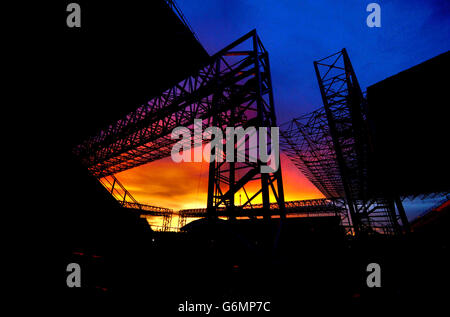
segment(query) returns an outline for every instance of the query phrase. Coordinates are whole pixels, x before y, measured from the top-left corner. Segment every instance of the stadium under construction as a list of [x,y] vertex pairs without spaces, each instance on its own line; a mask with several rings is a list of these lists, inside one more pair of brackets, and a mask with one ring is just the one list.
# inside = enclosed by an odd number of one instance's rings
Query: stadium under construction
[[[450,56],[448,52],[362,90],[348,52],[344,49],[312,62],[323,104],[317,110],[283,123],[277,121],[268,52],[254,29],[210,57],[207,53],[173,1],[153,1],[150,12],[165,17],[163,25],[149,25],[135,18],[129,27],[152,33],[161,50],[153,61],[146,60],[145,55],[134,57],[145,59],[148,68],[128,84],[136,93],[130,101],[129,93],[118,93],[111,99],[80,85],[80,97],[72,104],[82,104],[88,97],[99,106],[98,111],[86,106],[66,122],[69,130],[83,118],[90,117],[84,128],[73,129],[69,144],[64,150],[65,164],[70,167],[71,189],[58,196],[63,201],[72,200],[70,216],[60,215],[67,244],[63,251],[65,260],[82,263],[88,268],[85,290],[65,290],[66,294],[85,297],[91,294],[146,299],[167,307],[187,297],[204,301],[228,298],[264,297],[274,302],[274,310],[288,311],[300,297],[305,306],[328,299],[342,303],[402,303],[420,297],[415,291],[423,287],[430,291],[427,298],[437,299],[440,295],[430,278],[441,274],[445,263],[441,250],[446,247],[444,223],[448,223],[449,204],[443,201],[427,216],[409,223],[402,202],[407,197],[449,196],[450,188],[448,162],[439,150],[449,134],[445,130],[448,118],[439,115],[448,82],[441,69],[449,69]],[[115,175],[120,172],[170,156],[173,143],[171,132],[175,127],[185,126],[192,130],[194,119],[200,119],[205,127],[280,127],[280,149],[323,195],[320,199],[285,201],[281,168],[270,173],[260,173],[261,162],[209,162],[208,193],[204,208],[175,210],[138,201]],[[383,290],[364,288],[366,264],[378,261],[386,269]],[[99,49],[108,53],[115,44],[104,45],[124,39],[111,36]],[[407,276],[425,270],[429,276],[408,282]],[[149,227],[145,217],[158,217],[162,219],[160,226]],[[114,80],[105,75],[104,90],[114,89]],[[415,143],[419,138],[431,141],[417,150]],[[239,191],[244,193],[244,199],[238,205],[234,198]],[[251,193],[245,188],[250,183],[258,185],[256,191]],[[119,76],[129,78],[127,71],[118,69]],[[408,177],[413,167],[417,171],[413,179]],[[423,121],[423,116],[431,116],[432,121]],[[116,106],[124,101],[128,108]],[[296,292],[288,290],[294,284]],[[400,120],[406,114],[408,120]]]

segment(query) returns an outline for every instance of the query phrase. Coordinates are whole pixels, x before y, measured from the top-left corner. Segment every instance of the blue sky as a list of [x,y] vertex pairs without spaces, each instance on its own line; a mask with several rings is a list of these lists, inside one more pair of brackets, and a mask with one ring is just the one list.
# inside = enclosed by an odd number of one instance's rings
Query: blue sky
[[313,61],[331,54],[345,47],[348,51],[363,90],[368,86],[446,51],[450,50],[450,0],[392,0],[376,1],[381,7],[381,28],[369,28],[366,24],[367,15],[366,6],[373,1],[352,0],[178,0],[177,3],[208,52],[212,54],[249,31],[255,28],[270,54],[276,108],[279,124],[295,116],[308,112],[320,106],[321,102],[313,67]]

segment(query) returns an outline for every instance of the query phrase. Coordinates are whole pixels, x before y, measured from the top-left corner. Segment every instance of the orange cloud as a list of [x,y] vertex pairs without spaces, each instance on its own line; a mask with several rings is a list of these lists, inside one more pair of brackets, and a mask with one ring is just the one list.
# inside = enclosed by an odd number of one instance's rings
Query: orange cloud
[[[119,180],[138,201],[142,203],[169,208],[176,210],[194,208],[205,208],[207,199],[208,169],[210,165],[206,162],[190,162],[174,163],[169,157],[164,159],[143,165],[117,174],[116,176]],[[306,178],[293,164],[285,155],[281,154],[281,164],[286,201],[319,198],[324,196]],[[249,196],[256,192],[258,187],[258,181],[255,181],[245,186]],[[242,201],[244,201],[245,194],[242,192],[238,192],[235,198],[238,205],[239,203],[239,195],[242,195]],[[260,203],[262,198],[258,197],[253,203]],[[272,202],[275,199],[271,197]]]

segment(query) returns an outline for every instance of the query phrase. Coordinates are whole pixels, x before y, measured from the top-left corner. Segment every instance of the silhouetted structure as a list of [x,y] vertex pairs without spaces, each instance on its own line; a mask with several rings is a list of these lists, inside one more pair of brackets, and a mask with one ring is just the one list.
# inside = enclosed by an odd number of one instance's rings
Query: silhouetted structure
[[[77,146],[73,151],[94,176],[101,178],[139,165],[170,156],[172,147],[178,141],[170,137],[174,128],[181,126],[189,127],[194,137],[193,119],[201,119],[204,125],[218,127],[225,134],[226,127],[276,127],[268,54],[254,30],[213,55],[197,72],[181,81],[104,130]],[[265,210],[269,209],[269,191],[271,190],[279,206],[280,214],[284,212],[284,195],[280,168],[273,173],[261,173],[261,161],[253,162],[247,158],[244,162],[231,162],[216,160],[210,164],[207,206],[212,217],[216,216],[215,209],[225,205],[232,213],[235,208],[234,195],[243,188],[247,199],[242,206],[250,205],[252,200],[261,195]],[[252,180],[260,180],[260,188],[252,197],[248,196],[244,186]],[[201,146],[204,140],[195,140],[193,136],[188,145]],[[238,142],[234,142],[234,155],[237,155]],[[226,158],[226,150],[216,155]],[[270,130],[267,137],[270,148]]]
[[[404,228],[408,230],[408,222],[401,201],[389,192],[381,189],[375,191],[370,186],[368,176],[373,153],[372,142],[372,133],[370,123],[367,117],[367,102],[363,95],[346,50],[343,50],[314,63],[315,68],[324,107],[309,114],[294,119],[282,128],[282,148],[298,167],[319,190],[328,198],[341,198],[345,200],[349,213],[349,220],[356,235],[361,231],[369,232],[375,230],[381,233],[398,233],[401,229],[399,223],[400,217]],[[385,183],[389,181],[386,175]],[[394,203],[397,203],[397,213]]]
[[[96,304],[105,298],[113,299],[112,305],[125,301],[152,311],[172,311],[188,297],[197,302],[218,302],[224,300],[266,299],[273,302],[273,311],[278,315],[310,306],[317,312],[324,302],[335,310],[341,307],[348,313],[350,305],[366,303],[370,307],[394,303],[403,307],[410,301],[417,303],[443,300],[446,295],[437,286],[447,287],[448,263],[442,251],[449,247],[443,239],[401,240],[406,237],[371,236],[345,239],[339,223],[343,224],[342,210],[346,205],[344,188],[339,184],[340,168],[336,162],[324,160],[332,155],[334,143],[330,138],[328,120],[323,108],[317,118],[320,124],[309,124],[319,129],[314,142],[326,142],[323,165],[333,171],[314,180],[316,185],[331,198],[312,201],[286,202],[287,219],[223,221],[212,222],[205,219],[188,225],[182,233],[154,232],[140,216],[146,212],[165,216],[171,211],[160,207],[143,205],[133,200],[127,190],[115,182],[113,173],[102,181],[110,180],[105,188],[72,158],[72,148],[96,132],[98,127],[107,125],[135,110],[135,105],[160,98],[160,94],[212,61],[186,26],[164,1],[129,2],[120,4],[103,1],[81,3],[88,13],[80,31],[63,29],[57,37],[57,53],[64,57],[51,73],[53,77],[51,111],[48,139],[51,151],[37,150],[51,165],[42,179],[48,179],[52,204],[45,205],[51,212],[56,230],[49,235],[54,245],[41,245],[54,253],[63,254],[56,266],[58,295],[67,295],[67,307],[78,305],[86,311],[91,308],[86,300],[91,294]],[[235,59],[238,64],[232,66],[222,86],[212,78],[211,90],[220,90],[216,100],[207,99],[206,104],[223,107],[234,98],[240,101],[246,98],[266,107],[266,124],[276,124],[273,119],[267,55],[263,48],[257,46],[255,55],[251,50],[222,52],[224,59]],[[378,261],[383,267],[383,288],[369,289],[365,286],[366,264]],[[82,289],[67,289],[65,267],[72,262],[82,265]],[[240,210],[247,216],[279,214],[279,204],[248,204]],[[216,217],[233,203],[228,195],[211,199],[221,205],[214,209]],[[92,152],[92,159],[101,165],[111,152]],[[345,165],[354,151],[359,152],[356,140],[350,151],[343,154]],[[271,188],[275,181],[281,186],[282,180],[273,175],[265,185]],[[261,45],[254,31],[246,38],[254,43]],[[111,149],[127,149],[127,143],[113,145]],[[252,95],[265,93],[266,102]],[[161,116],[160,122],[164,123],[173,117]],[[349,186],[360,186],[349,177]],[[227,113],[222,122],[235,118]],[[360,175],[361,168],[357,163],[355,176]],[[327,132],[321,140],[320,128]],[[125,160],[116,165],[126,168]],[[224,168],[221,176],[230,177]],[[340,121],[333,117],[338,130]],[[207,209],[202,209],[201,216],[207,215]],[[223,167],[212,166],[214,172]],[[298,217],[290,219],[289,212]],[[41,128],[48,127],[40,121]]]

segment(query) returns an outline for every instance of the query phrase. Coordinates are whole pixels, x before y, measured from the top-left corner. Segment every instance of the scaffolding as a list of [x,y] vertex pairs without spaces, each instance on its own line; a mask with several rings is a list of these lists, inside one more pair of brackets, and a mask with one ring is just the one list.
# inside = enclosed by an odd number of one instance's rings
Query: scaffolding
[[[203,66],[194,74],[186,78],[125,117],[79,145],[73,151],[94,176],[101,178],[153,161],[170,156],[172,147],[178,141],[171,138],[171,134],[174,128],[182,126],[189,128],[192,136],[185,144],[189,149],[209,142],[203,138],[199,139],[194,132],[194,119],[200,119],[204,127],[217,127],[224,132],[227,127],[276,127],[276,122],[268,54],[254,29],[212,56],[207,64]],[[281,214],[284,209],[284,194],[280,168],[272,173],[261,173],[261,162],[259,158],[254,162],[248,159],[238,163],[217,160],[210,163],[207,206],[213,218],[216,209],[224,206],[231,210],[235,207],[234,196],[240,190],[248,183],[257,179],[260,183],[260,189],[243,203],[248,204],[257,197],[261,195],[265,210],[269,209],[269,196],[271,192],[279,204]],[[271,155],[271,134],[268,132],[266,137],[269,145],[268,154]],[[222,153],[213,153],[217,156],[226,156],[226,151]],[[238,146],[235,142],[235,153]]]
[[317,78],[324,106],[313,112],[294,119],[281,127],[281,147],[287,155],[304,174],[327,198],[344,199],[348,212],[347,222],[350,223],[354,234],[362,232],[374,232],[395,234],[401,232],[400,219],[405,229],[408,224],[400,199],[388,193],[372,192],[369,186],[368,181],[369,160],[372,153],[371,144],[371,132],[370,123],[367,117],[366,100],[362,92],[346,50],[344,49],[314,63]]

